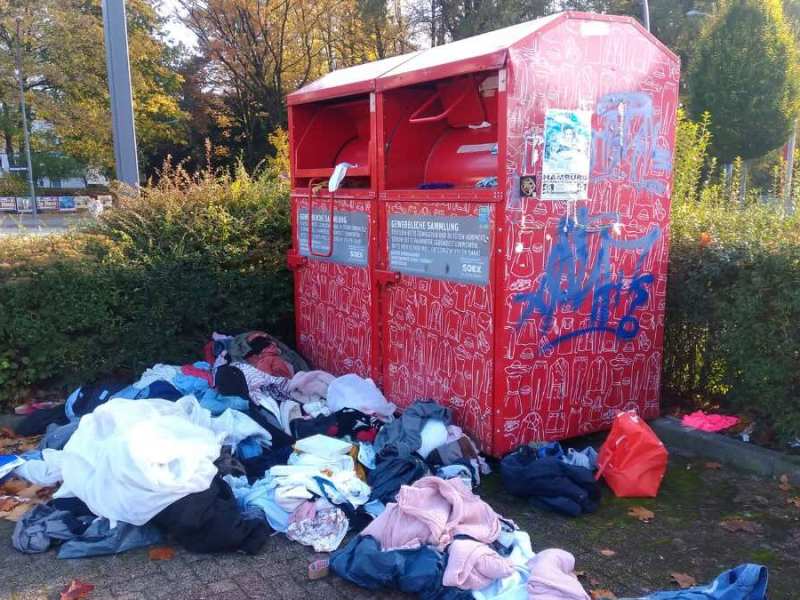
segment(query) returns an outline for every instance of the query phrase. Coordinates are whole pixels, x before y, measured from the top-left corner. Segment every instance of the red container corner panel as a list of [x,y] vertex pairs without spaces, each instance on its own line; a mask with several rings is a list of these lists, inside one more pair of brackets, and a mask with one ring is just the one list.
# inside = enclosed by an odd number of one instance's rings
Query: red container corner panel
[[[365,263],[353,265],[320,257],[313,257],[295,272],[295,287],[296,325],[298,348],[312,363],[336,375],[355,373],[363,377],[371,377],[371,324],[372,296],[370,271],[365,257],[356,261]],[[346,216],[361,229],[367,227],[363,244],[368,249],[368,225],[373,202],[366,200],[337,198],[334,205],[335,219]],[[312,244],[315,252],[325,255],[329,250],[327,233],[330,216],[324,198],[314,200],[313,212],[319,219],[314,223]],[[293,195],[295,243],[301,255],[307,255],[307,233],[308,195]],[[334,238],[337,250],[343,239],[342,233],[335,233]],[[360,247],[362,242],[359,238],[354,245]],[[345,246],[347,252],[353,248]]]
[[[502,454],[526,441],[562,439],[606,428],[618,410],[635,408],[647,419],[658,415],[668,255],[669,203],[680,63],[672,54],[650,40],[633,24],[575,19],[532,39],[527,46],[510,49],[506,218],[504,242],[506,288],[503,295],[502,381],[497,381],[496,401],[502,403],[502,416],[495,424],[494,454]],[[542,168],[546,118],[550,109],[584,111],[591,115],[591,162],[587,201],[546,201],[542,192]]]
[[[473,435],[483,448],[490,448],[492,436],[492,390],[494,311],[489,285],[478,285],[440,278],[418,277],[404,272],[398,283],[385,287],[382,299],[385,312],[383,328],[384,393],[403,409],[417,399],[434,399],[452,409],[456,422]],[[430,219],[444,217],[443,221],[455,222],[460,218],[486,220],[487,248],[493,248],[494,205],[456,202],[389,202],[386,206],[387,221],[400,215]]]

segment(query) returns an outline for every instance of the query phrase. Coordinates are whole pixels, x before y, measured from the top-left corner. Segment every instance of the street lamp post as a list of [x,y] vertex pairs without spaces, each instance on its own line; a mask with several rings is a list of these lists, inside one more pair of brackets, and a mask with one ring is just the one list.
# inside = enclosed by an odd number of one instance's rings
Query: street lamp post
[[111,102],[116,173],[118,179],[132,188],[138,189],[140,182],[132,96],[127,29],[124,0],[102,0],[102,6],[109,87]]
[[24,146],[26,155],[28,183],[29,187],[29,194],[32,204],[32,212],[35,219],[38,213],[32,167],[32,163],[30,145],[30,136],[28,128],[26,103],[24,85],[24,79],[22,67],[22,58],[20,38],[21,38],[21,16],[16,16],[16,38],[15,59],[16,63],[15,72],[19,88],[20,103],[24,140]]
[[650,17],[649,4],[648,0],[642,0],[643,19],[644,25],[648,32],[651,30],[650,23]]

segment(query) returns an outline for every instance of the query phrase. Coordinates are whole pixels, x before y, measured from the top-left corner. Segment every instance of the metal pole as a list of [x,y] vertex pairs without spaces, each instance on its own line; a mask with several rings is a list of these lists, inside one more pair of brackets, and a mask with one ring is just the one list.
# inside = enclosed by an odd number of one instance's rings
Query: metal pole
[[794,208],[794,204],[792,194],[794,159],[798,126],[798,122],[795,121],[793,131],[788,144],[786,163],[786,178],[784,192],[784,205],[786,214],[792,215]]
[[24,139],[24,145],[27,163],[27,170],[29,190],[29,194],[32,204],[32,213],[35,219],[38,213],[32,167],[32,163],[30,145],[30,139],[27,120],[27,113],[23,78],[21,45],[20,41],[21,33],[21,16],[16,16],[16,46],[15,50],[16,58],[16,72],[19,89],[20,101]]
[[648,32],[651,31],[650,24],[650,17],[649,4],[648,0],[642,0],[643,14],[643,19],[644,25]]
[[138,188],[140,182],[131,85],[126,18],[124,0],[103,0],[102,5],[109,88],[110,93],[116,170],[117,179],[134,188]]

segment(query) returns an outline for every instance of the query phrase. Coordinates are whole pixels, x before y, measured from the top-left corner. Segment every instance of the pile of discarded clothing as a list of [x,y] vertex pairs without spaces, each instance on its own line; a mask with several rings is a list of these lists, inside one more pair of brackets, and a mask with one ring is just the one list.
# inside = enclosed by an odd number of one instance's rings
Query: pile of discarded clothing
[[452,423],[450,411],[429,401],[417,402],[396,419],[396,410],[371,380],[350,374],[339,377],[310,369],[304,359],[266,332],[249,332],[234,336],[214,334],[203,350],[204,360],[181,366],[158,364],[146,370],[136,382],[107,379],[77,388],[62,404],[31,411],[16,429],[19,435],[43,435],[37,450],[25,452],[8,462],[6,472],[40,486],[58,486],[52,501],[39,503],[17,520],[13,545],[22,552],[42,552],[57,546],[59,557],[88,556],[118,552],[171,539],[193,552],[260,551],[272,531],[283,532],[291,539],[325,552],[337,550],[348,531],[365,527],[394,499],[401,487],[433,473],[445,478],[462,478],[470,489],[488,469],[471,439]]
[[[498,514],[474,492],[489,469],[472,438],[453,422],[451,411],[429,400],[418,400],[399,413],[372,381],[351,373],[340,377],[311,368],[301,356],[265,332],[254,331],[232,336],[215,333],[203,349],[202,361],[177,366],[158,364],[146,370],[136,382],[108,379],[79,387],[61,404],[30,405],[15,432],[22,436],[42,436],[36,449],[21,444],[0,462],[0,492],[12,478],[22,479],[8,489],[33,491],[15,505],[13,547],[24,553],[41,553],[55,548],[60,559],[117,553],[154,544],[177,543],[193,553],[259,552],[274,531],[329,556],[330,571],[368,590],[396,589],[430,600],[474,598],[589,600],[574,572],[574,556],[561,549],[547,549],[534,554],[529,535]],[[548,509],[575,516],[595,511],[601,495],[596,477],[622,470],[621,444],[601,450],[567,451],[555,443],[526,446],[506,456],[499,465],[505,489]],[[357,533],[341,548],[348,533]]]

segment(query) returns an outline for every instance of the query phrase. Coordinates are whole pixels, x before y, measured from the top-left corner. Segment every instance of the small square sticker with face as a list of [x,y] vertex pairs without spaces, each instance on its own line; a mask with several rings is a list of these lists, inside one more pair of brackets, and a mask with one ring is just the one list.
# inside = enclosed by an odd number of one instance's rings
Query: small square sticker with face
[[535,174],[530,176],[520,176],[520,195],[523,197],[534,197],[536,193],[536,178]]

